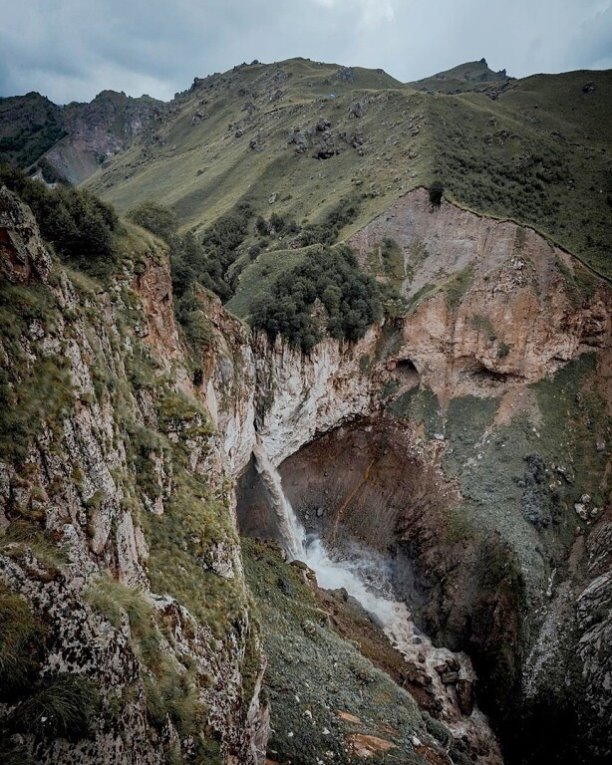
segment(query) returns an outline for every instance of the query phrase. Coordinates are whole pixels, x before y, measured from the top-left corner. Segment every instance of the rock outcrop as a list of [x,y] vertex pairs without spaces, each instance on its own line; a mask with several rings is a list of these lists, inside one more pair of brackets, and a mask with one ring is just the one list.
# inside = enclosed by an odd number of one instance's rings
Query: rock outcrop
[[[251,623],[235,531],[232,491],[222,451],[201,401],[186,371],[186,355],[174,323],[168,260],[162,245],[146,235],[131,237],[133,259],[145,267],[136,276],[128,268],[110,292],[94,291],[85,283],[73,282],[43,247],[30,211],[4,189],[0,197],[3,311],[13,311],[13,325],[0,339],[4,409],[0,464],[0,621],[23,631],[22,641],[36,646],[33,656],[6,654],[11,644],[3,644],[1,712],[3,757],[18,752],[39,762],[156,763],[189,759],[240,764],[262,762],[267,732],[265,708],[258,699],[264,665],[255,628]],[[15,623],[15,608],[25,615]]]

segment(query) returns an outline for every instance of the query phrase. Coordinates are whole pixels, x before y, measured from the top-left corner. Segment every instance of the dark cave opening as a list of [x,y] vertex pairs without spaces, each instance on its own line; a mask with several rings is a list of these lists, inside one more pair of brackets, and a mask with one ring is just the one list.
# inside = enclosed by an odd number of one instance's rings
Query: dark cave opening
[[[413,430],[397,420],[378,416],[355,421],[320,436],[286,459],[279,468],[284,490],[308,534],[319,536],[329,548],[338,550],[355,542],[389,561],[395,593],[409,607],[419,628],[437,645],[469,654],[478,677],[475,687],[476,698],[500,740],[506,764],[551,763],[562,765],[576,762],[573,743],[576,714],[565,705],[523,707],[521,686],[524,641],[530,616],[526,603],[524,584],[514,553],[498,534],[482,539],[457,541],[451,520],[461,498],[441,469],[439,454],[415,443]],[[278,531],[264,488],[252,462],[239,480],[238,519],[242,535],[278,540]],[[400,364],[410,375],[416,371],[410,359]],[[555,738],[555,731],[561,723],[566,735]]]

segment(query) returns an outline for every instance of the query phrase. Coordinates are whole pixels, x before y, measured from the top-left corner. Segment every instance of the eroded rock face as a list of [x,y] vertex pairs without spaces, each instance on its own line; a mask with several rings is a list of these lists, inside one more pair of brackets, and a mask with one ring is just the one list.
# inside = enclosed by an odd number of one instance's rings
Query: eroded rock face
[[[610,287],[592,276],[572,258],[535,231],[508,221],[499,221],[472,213],[445,201],[438,207],[432,208],[426,191],[420,188],[406,195],[349,240],[364,260],[368,252],[376,253],[387,236],[399,245],[405,276],[402,287],[411,307],[402,327],[404,347],[399,355],[411,359],[423,379],[442,400],[467,394],[488,395],[549,376],[571,359],[590,350],[609,350],[612,308]],[[571,280],[586,279],[590,287],[576,298]]]
[[[8,732],[1,743],[3,756],[13,749],[41,763],[164,763],[175,757],[192,757],[236,765],[261,763],[268,729],[265,705],[258,698],[265,663],[250,618],[234,524],[234,501],[225,453],[211,426],[201,397],[188,375],[183,347],[174,322],[168,255],[155,240],[143,239],[138,276],[127,270],[110,293],[96,293],[73,284],[45,250],[30,211],[4,189],[0,193],[0,261],[9,281],[33,292],[30,303],[6,281],[2,284],[4,308],[16,308],[11,334],[0,336],[4,397],[14,409],[0,445],[0,608],[16,595],[30,615],[32,635],[45,634],[27,690],[10,685],[17,675],[3,676],[0,723]],[[51,688],[77,688],[74,715],[84,709],[80,732],[68,739],[21,720],[28,704],[46,704]],[[36,300],[44,300],[45,314],[40,318]],[[173,551],[167,543],[171,537],[179,541]],[[53,267],[53,286],[45,283]]]
[[15,195],[3,186],[0,190],[0,264],[3,276],[13,283],[26,283],[31,280],[46,281],[51,267],[51,261],[41,239],[36,221],[29,208]]
[[101,165],[128,148],[136,137],[147,131],[164,114],[165,104],[147,96],[134,98],[112,91],[102,91],[89,103],[73,103],[63,107],[59,118],[65,135],[38,160],[37,164],[48,174],[50,170],[57,177],[75,185],[81,183],[96,171]]

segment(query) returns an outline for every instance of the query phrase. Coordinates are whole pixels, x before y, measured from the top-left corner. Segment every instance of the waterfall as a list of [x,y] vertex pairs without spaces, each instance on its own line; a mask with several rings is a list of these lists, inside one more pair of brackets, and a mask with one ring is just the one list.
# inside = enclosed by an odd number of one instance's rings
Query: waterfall
[[434,646],[430,639],[418,630],[405,603],[396,600],[391,583],[391,569],[388,559],[373,550],[367,550],[354,543],[343,546],[342,558],[332,557],[338,551],[328,551],[319,537],[307,535],[283,490],[280,474],[270,461],[261,443],[257,442],[253,452],[259,474],[268,492],[271,504],[276,516],[283,546],[289,558],[301,560],[315,573],[318,586],[328,590],[345,589],[376,621],[390,642],[403,656],[406,661],[422,668],[431,680],[430,688],[441,705],[441,718],[455,736],[460,737],[468,732],[474,741],[484,741],[492,757],[482,762],[502,762],[499,747],[486,718],[476,706],[470,716],[463,715],[458,706],[456,693],[442,683],[437,667],[450,660],[455,660],[461,678],[473,681],[475,676],[470,660],[464,653],[454,653],[445,648]]
[[256,468],[267,490],[273,510],[277,519],[282,545],[289,558],[305,561],[305,533],[282,489],[281,477],[277,470],[270,461],[261,443],[258,439],[253,450]]

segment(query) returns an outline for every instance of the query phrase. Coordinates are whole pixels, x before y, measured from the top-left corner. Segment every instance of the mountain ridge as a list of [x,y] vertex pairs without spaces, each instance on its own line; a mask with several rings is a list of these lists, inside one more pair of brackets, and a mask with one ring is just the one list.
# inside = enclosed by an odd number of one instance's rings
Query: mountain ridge
[[[2,166],[0,208],[0,624],[15,628],[0,639],[0,756],[42,762],[231,765],[390,762],[502,765],[604,765],[610,758],[612,595],[612,510],[610,490],[612,301],[609,273],[612,126],[607,121],[612,72],[538,76],[508,83],[502,92],[427,93],[397,82],[383,72],[294,59],[274,65],[251,64],[195,81],[169,104],[137,103],[109,90],[71,116],[74,131],[42,154],[68,172],[91,173],[80,187],[47,185]],[[333,591],[319,591],[317,548],[388,605],[371,617],[366,599],[343,578],[332,578]],[[11,152],[37,145],[37,130],[15,138]],[[42,129],[50,107],[43,97],[30,95]],[[290,519],[305,530],[298,546],[286,544]]]

